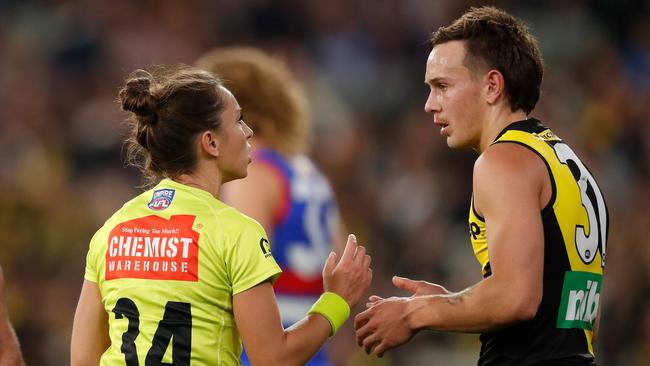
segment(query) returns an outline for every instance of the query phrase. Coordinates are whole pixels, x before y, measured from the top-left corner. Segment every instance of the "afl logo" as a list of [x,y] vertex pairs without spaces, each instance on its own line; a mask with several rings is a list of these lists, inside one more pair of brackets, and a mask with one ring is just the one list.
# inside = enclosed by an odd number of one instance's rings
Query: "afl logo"
[[153,191],[153,195],[151,200],[148,204],[148,208],[152,210],[159,211],[166,209],[170,206],[174,197],[175,191],[174,189],[163,189],[159,190]]

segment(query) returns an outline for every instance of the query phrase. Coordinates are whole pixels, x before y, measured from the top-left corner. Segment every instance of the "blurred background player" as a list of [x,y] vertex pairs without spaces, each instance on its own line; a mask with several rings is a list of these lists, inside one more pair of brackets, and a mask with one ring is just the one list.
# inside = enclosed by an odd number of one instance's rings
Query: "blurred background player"
[[[311,305],[322,292],[321,268],[331,250],[340,253],[344,243],[339,240],[343,232],[337,206],[329,182],[306,154],[309,146],[309,121],[307,101],[304,92],[281,61],[258,49],[233,47],[214,49],[198,60],[197,66],[223,76],[225,86],[236,96],[247,122],[255,133],[251,141],[253,156],[247,178],[225,185],[222,196],[225,201],[261,223],[268,233],[275,258],[284,272],[274,286],[284,326],[288,326],[305,316]],[[323,348],[307,365],[329,365],[327,352]],[[337,346],[337,355],[345,353]],[[249,363],[244,353],[243,364]]]
[[118,365],[136,366],[144,364],[205,365],[233,365],[239,363],[242,340],[254,365],[295,365],[307,362],[348,317],[350,307],[355,305],[371,283],[370,258],[351,234],[337,265],[335,252],[329,255],[323,269],[323,293],[305,317],[288,329],[282,327],[272,285],[281,272],[271,253],[268,238],[260,224],[217,199],[222,183],[246,177],[250,156],[249,140],[253,133],[243,120],[238,102],[215,76],[207,71],[187,68],[172,68],[151,74],[142,70],[136,72],[119,94],[123,109],[133,113],[131,135],[128,141],[128,157],[140,167],[148,182],[158,184],[128,202],[105,222],[92,239],[87,257],[85,279],[74,320],[71,349],[72,365]]
[[23,363],[18,340],[9,320],[8,312],[4,303],[5,295],[5,281],[3,272],[0,266],[0,366],[18,366],[23,365]]

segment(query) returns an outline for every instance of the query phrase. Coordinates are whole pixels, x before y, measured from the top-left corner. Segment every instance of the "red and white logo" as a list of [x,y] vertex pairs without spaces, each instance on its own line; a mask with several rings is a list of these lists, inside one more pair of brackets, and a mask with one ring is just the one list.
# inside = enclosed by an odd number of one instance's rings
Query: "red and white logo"
[[135,278],[165,280],[198,281],[198,248],[199,234],[192,229],[196,217],[189,215],[173,215],[169,220],[155,215],[151,215],[122,223],[113,228],[109,236],[106,254],[106,263],[105,276],[106,280],[122,278]]

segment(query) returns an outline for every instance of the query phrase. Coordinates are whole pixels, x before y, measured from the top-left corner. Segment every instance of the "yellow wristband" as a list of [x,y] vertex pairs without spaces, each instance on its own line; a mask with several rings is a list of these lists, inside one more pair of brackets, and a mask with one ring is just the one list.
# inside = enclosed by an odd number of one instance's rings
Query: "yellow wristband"
[[350,308],[346,301],[342,297],[335,293],[331,292],[324,292],[321,296],[313,305],[309,311],[308,314],[318,313],[326,318],[330,323],[332,330],[329,337],[333,337],[341,326],[346,321],[350,314]]

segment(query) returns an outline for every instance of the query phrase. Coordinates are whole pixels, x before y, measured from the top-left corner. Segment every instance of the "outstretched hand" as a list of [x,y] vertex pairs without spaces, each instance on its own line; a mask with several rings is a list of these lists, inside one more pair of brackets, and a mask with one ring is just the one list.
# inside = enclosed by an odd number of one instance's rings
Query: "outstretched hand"
[[366,310],[355,317],[355,327],[358,345],[364,348],[367,354],[373,353],[380,358],[388,350],[409,341],[418,330],[412,323],[410,317],[415,304],[412,300],[420,296],[448,294],[450,292],[442,286],[424,281],[418,281],[394,275],[392,282],[398,288],[412,294],[410,297],[391,297],[385,299],[376,295],[370,296]]
[[368,289],[372,278],[372,270],[370,269],[371,257],[367,255],[365,247],[358,245],[356,235],[350,234],[342,255],[337,265],[336,261],[337,257],[335,252],[331,252],[325,264],[323,271],[323,286],[326,291],[330,291],[336,293],[344,299],[352,307],[356,305],[359,301],[364,292]]
[[[447,294],[451,293],[447,289],[440,285],[421,280],[414,280],[407,278],[393,275],[392,280],[393,285],[398,288],[412,294],[411,297],[429,295],[436,295]],[[366,304],[368,308],[376,302],[383,299],[381,296],[373,295],[369,297],[370,302]]]

